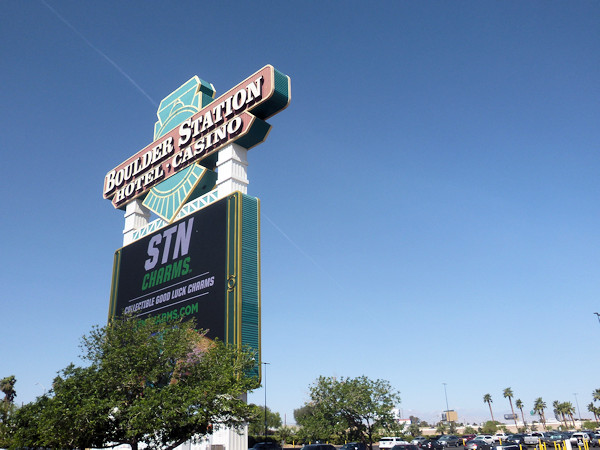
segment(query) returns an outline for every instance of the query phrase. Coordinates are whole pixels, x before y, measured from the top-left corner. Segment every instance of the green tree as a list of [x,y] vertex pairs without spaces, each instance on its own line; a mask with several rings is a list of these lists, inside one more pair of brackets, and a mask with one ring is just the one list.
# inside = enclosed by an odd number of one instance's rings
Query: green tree
[[[600,389],[595,389],[592,394],[593,402],[600,401]],[[597,423],[598,421],[598,417],[600,414],[600,409],[596,408],[594,413]],[[589,405],[588,408],[589,410]]]
[[3,401],[7,403],[13,403],[16,396],[16,392],[14,387],[16,383],[16,379],[14,375],[11,375],[0,380],[0,390],[4,395]]
[[489,394],[485,394],[483,398],[484,403],[486,403],[488,404],[491,416],[492,422],[495,422],[493,414],[491,405],[492,401],[492,398],[490,394],[488,393]]
[[[255,436],[265,436],[265,407],[253,404],[250,404],[253,410],[253,414],[248,424],[249,426],[249,434]],[[272,412],[267,406],[266,411],[266,420],[267,430],[271,430],[278,429],[282,424],[281,415],[277,412]]]
[[544,427],[545,430],[546,428],[546,420],[544,411],[546,407],[546,403],[543,401],[541,397],[538,397],[534,402],[533,410],[539,414],[541,420]]
[[513,417],[515,425],[515,429],[518,427],[517,422],[516,415],[515,415],[512,401],[513,393],[511,388],[509,387],[508,387],[504,389],[503,394],[504,398],[508,398],[508,399],[510,403],[511,410]]
[[418,424],[419,423],[411,423],[408,428],[407,430],[408,434],[409,434],[413,437],[421,436],[422,434],[421,430]]
[[489,421],[485,422],[482,428],[482,433],[485,434],[495,434],[498,429],[497,422],[492,420],[493,421]]
[[592,421],[584,421],[581,426],[581,429],[584,430],[592,430],[596,428],[597,427],[597,423],[595,423]]
[[133,450],[137,450],[140,444],[145,444],[151,449],[172,449],[194,436],[201,437],[211,432],[212,426],[242,426],[251,415],[253,409],[240,399],[244,393],[257,387],[258,380],[250,375],[255,363],[251,354],[207,339],[194,329],[193,321],[171,324],[123,318],[115,320],[107,327],[94,327],[90,333],[82,338],[83,359],[90,364],[86,367],[78,367],[72,364],[60,372],[54,381],[50,395],[42,397],[16,412],[15,422],[20,433],[14,432],[15,446],[77,448],[104,447],[116,444],[129,444]]
[[515,403],[515,406],[520,410],[523,422],[523,424],[525,431],[527,428],[527,424],[524,417],[523,409],[524,405],[522,401],[519,399],[517,399]]
[[307,442],[312,442],[316,440],[329,440],[335,434],[333,429],[324,421],[320,419],[321,411],[316,409],[310,402],[299,408],[294,410],[294,416],[296,423],[301,426],[297,434],[297,439]]
[[[23,448],[41,446],[42,443],[51,442],[41,434],[44,426],[43,419],[43,412],[48,405],[50,398],[45,395],[40,397],[34,402],[23,405],[11,415],[8,423],[9,431],[2,445],[9,448]],[[47,445],[48,448],[53,447],[58,449],[58,445]]]
[[562,417],[562,421],[564,422],[565,429],[568,429],[565,412],[565,404],[561,403],[557,400],[556,399],[553,403],[554,412],[555,416],[561,415],[560,416]]
[[453,421],[451,421],[449,422],[448,433],[452,435],[457,434],[457,424]]
[[14,403],[14,399],[16,396],[16,392],[14,387],[16,383],[16,379],[14,375],[0,379],[0,389],[4,394],[3,400],[0,404],[0,448],[4,448],[9,446],[8,436],[9,434],[10,428],[9,424],[12,416],[16,409]]
[[477,434],[477,430],[471,426],[468,425],[464,428],[463,433],[464,434]]
[[598,410],[593,403],[592,401],[591,403],[587,405],[587,407],[588,411],[593,413],[594,415],[595,421],[598,422]]
[[392,389],[391,385],[386,380],[372,380],[363,375],[356,378],[343,378],[326,377],[320,376],[310,388],[310,399],[302,413],[294,415],[306,434],[316,439],[326,439],[333,437],[339,440],[354,440],[367,442],[371,450],[375,432],[379,430],[388,430],[397,428],[397,424],[393,417],[392,410],[400,401],[399,393]]
[[577,427],[576,426],[574,418],[574,413],[575,415],[576,410],[574,406],[571,402],[565,402],[564,401],[563,406],[564,413],[570,417],[573,428]]
[[288,426],[280,426],[276,432],[276,436],[278,440],[281,444],[291,443],[295,436],[295,433],[293,428]]
[[447,428],[447,424],[444,422],[440,421],[437,425],[436,428],[436,432],[443,435],[446,434]]

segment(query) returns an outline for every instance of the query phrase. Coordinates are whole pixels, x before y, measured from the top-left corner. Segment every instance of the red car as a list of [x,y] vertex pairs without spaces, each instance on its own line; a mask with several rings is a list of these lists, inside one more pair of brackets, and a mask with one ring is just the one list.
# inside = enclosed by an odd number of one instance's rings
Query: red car
[[466,443],[475,438],[476,435],[474,434],[468,434],[460,437],[461,441],[462,441],[463,445],[466,445]]

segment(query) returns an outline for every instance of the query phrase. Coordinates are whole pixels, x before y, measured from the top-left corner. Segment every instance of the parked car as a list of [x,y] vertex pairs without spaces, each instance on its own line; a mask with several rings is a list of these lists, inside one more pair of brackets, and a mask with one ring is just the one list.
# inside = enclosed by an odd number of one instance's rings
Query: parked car
[[461,443],[458,437],[454,435],[443,435],[433,443],[433,448],[438,450],[449,447],[458,447]]
[[261,443],[257,443],[251,448],[254,450],[281,450],[281,446],[280,446],[275,442],[259,442]]
[[424,441],[428,440],[428,438],[424,436],[419,436],[415,438],[410,442],[412,445],[416,445],[419,446],[419,443]]
[[492,435],[486,434],[479,434],[481,435],[477,435],[474,439],[478,439],[482,440],[491,445],[492,443],[493,445],[493,439]]
[[408,445],[406,444],[411,445],[406,441],[399,437],[381,437],[379,443],[379,449],[390,449],[396,445],[401,444]]
[[504,444],[500,445],[493,445],[493,450],[521,450],[521,445],[511,444]]
[[576,432],[571,435],[570,439],[571,445],[582,445],[585,443],[590,443],[591,439],[588,433],[582,432]]
[[580,430],[583,432],[588,434],[590,439],[589,444],[590,447],[597,446],[599,446],[599,437],[600,437],[595,431],[589,430]]
[[364,443],[360,442],[350,442],[352,443],[347,443],[340,447],[340,450],[366,450],[366,446]]
[[428,450],[433,448],[433,443],[436,441],[433,439],[426,439],[416,444],[418,448]]
[[410,444],[398,444],[391,448],[393,449],[390,450],[418,450],[418,448],[416,445]]
[[524,443],[527,445],[537,445],[545,436],[543,432],[533,432],[525,434],[524,439]]
[[477,436],[474,434],[466,434],[460,437],[461,442],[462,440],[463,445],[466,445],[467,442],[475,438]]
[[509,434],[506,439],[506,443],[509,444],[514,444],[519,445],[524,444],[524,434],[518,433],[514,434]]
[[521,446],[514,444],[499,444],[495,443],[491,444],[483,440],[477,439],[473,439],[466,444],[466,449],[471,450],[521,450]]
[[490,450],[492,447],[492,443],[478,437],[475,437],[475,438],[471,440],[466,443],[465,448],[467,450]]
[[546,433],[542,439],[542,442],[546,444],[546,445],[551,444],[555,442],[561,442],[565,439],[564,434],[558,431],[551,431]]
[[329,444],[310,444],[302,447],[302,450],[336,450],[336,449],[333,445]]
[[493,437],[494,442],[500,442],[504,443],[507,440],[508,436],[506,433],[502,432],[497,432]]

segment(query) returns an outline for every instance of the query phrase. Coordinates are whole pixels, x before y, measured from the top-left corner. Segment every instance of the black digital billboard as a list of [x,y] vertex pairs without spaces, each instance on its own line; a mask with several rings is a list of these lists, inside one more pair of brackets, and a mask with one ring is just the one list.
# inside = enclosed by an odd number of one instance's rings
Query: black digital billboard
[[150,318],[161,321],[195,318],[197,327],[207,330],[207,337],[241,345],[248,345],[259,350],[259,312],[260,306],[258,200],[239,193],[235,193],[158,230],[151,234],[116,251],[114,264],[109,317],[130,314],[142,319]]

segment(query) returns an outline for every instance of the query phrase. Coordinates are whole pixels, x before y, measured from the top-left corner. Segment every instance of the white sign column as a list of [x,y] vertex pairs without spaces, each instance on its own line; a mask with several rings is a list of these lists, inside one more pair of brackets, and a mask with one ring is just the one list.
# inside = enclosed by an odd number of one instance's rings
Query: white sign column
[[149,210],[142,204],[142,200],[136,199],[126,205],[126,210],[124,215],[125,221],[125,225],[123,231],[123,246],[127,245],[133,241],[133,233],[148,224],[151,214]]
[[247,173],[248,162],[247,157],[248,150],[240,145],[233,143],[218,151],[217,172],[217,184],[216,188],[220,199],[234,192],[239,191],[247,195],[247,188],[249,183]]

